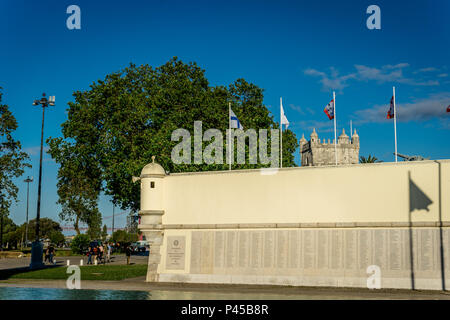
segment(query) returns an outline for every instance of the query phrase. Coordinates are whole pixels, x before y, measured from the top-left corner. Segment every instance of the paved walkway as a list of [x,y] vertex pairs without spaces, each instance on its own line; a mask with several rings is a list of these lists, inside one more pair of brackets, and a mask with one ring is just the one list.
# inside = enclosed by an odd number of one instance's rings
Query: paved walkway
[[[145,277],[116,281],[101,281],[85,280],[81,282],[81,289],[145,291],[149,293],[149,299],[199,300],[246,300],[251,299],[280,300],[337,300],[360,299],[368,300],[373,299],[402,300],[450,300],[450,292],[395,290],[378,290],[343,288],[306,288],[266,286],[222,285],[181,284],[173,283],[151,283],[145,282]],[[0,281],[0,287],[33,288],[66,288],[66,280],[42,280],[13,279]]]
[[[344,288],[316,288],[294,287],[260,286],[205,284],[157,283],[151,283],[145,282],[145,277],[141,277],[117,281],[102,281],[84,280],[81,285],[83,289],[149,291],[153,299],[178,299],[182,300],[215,299],[221,300],[234,299],[319,299],[438,299],[450,300],[450,292],[398,290],[376,290]],[[0,280],[0,287],[43,288],[66,288],[66,280],[41,280],[19,279]],[[30,257],[14,258],[0,259],[0,270],[26,267],[30,264]],[[87,257],[72,256],[70,257],[56,257],[57,265],[65,266],[68,259],[73,264],[79,265],[82,258],[85,266],[87,262]],[[116,265],[126,264],[126,255],[118,255],[112,257],[111,264]],[[146,264],[149,256],[131,256],[131,263]]]
[[[18,268],[28,267],[30,263],[30,257],[24,257],[20,258],[0,258],[0,270]],[[72,265],[80,265],[80,260],[83,260],[83,265],[87,265],[87,256],[70,256],[66,257],[55,257],[56,265],[66,265],[68,259]],[[113,255],[109,264],[114,265],[126,264],[126,255]],[[148,256],[144,256],[132,255],[130,262],[136,264],[148,264]]]

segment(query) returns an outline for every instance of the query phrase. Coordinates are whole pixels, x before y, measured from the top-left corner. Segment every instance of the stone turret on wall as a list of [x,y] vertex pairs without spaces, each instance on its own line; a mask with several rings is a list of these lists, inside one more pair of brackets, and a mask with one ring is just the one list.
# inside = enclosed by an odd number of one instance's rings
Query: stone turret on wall
[[142,231],[146,239],[150,244],[150,251],[148,264],[147,281],[158,281],[158,269],[161,259],[161,248],[163,241],[163,237],[162,216],[164,215],[163,194],[163,185],[166,174],[164,168],[154,161],[156,157],[152,156],[152,163],[146,165],[142,170],[139,178],[133,178],[141,181],[141,198],[139,215],[140,221],[138,228]]
[[[315,129],[314,129],[310,136],[310,141],[306,141],[303,134],[299,142],[300,144],[301,166],[314,166],[335,165],[335,151],[334,140],[326,142],[325,139],[321,142]],[[355,130],[351,140],[343,129],[341,134],[338,138],[336,149],[337,149],[338,163],[339,165],[346,164],[355,164],[359,163],[359,147],[360,149],[359,137]]]

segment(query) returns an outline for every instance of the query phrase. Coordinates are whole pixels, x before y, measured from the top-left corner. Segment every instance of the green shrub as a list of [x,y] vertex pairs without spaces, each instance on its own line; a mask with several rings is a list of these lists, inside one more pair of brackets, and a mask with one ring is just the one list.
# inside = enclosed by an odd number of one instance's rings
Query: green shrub
[[89,243],[90,241],[88,236],[84,234],[80,234],[76,236],[75,236],[73,240],[72,239],[71,248],[72,252],[76,254],[81,254],[89,245]]
[[55,256],[60,257],[65,257],[74,255],[75,254],[71,251],[73,250],[68,250],[56,249],[56,253]]

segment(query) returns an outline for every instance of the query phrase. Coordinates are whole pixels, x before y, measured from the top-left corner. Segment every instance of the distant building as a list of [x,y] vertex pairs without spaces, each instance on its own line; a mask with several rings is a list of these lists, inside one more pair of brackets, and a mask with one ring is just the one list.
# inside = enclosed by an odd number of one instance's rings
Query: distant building
[[[299,142],[300,146],[301,166],[316,166],[335,165],[335,151],[334,140],[326,142],[324,138],[322,143],[314,129],[310,136],[310,141],[307,141],[303,135]],[[355,130],[351,140],[345,133],[344,129],[339,137],[336,148],[337,150],[337,159],[339,165],[348,164],[355,164],[359,163],[359,147],[360,149],[359,137]]]

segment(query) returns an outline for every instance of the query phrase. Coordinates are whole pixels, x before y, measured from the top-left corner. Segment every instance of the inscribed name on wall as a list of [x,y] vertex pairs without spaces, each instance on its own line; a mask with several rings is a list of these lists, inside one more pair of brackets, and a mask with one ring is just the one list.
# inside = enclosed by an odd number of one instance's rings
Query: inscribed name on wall
[[[439,230],[435,228],[420,228],[412,230],[405,228],[353,228],[345,229],[332,228],[326,229],[268,230],[192,231],[190,263],[190,272],[194,274],[242,274],[275,275],[329,275],[331,271],[333,276],[348,275],[367,277],[367,266],[378,265],[386,277],[410,277],[411,260],[417,273],[430,278],[440,277],[439,250]],[[450,230],[444,230],[443,235],[444,249],[450,253]],[[446,269],[450,269],[450,257],[445,262]],[[414,258],[410,260],[410,251],[414,251]],[[410,230],[413,239],[410,243]]]

